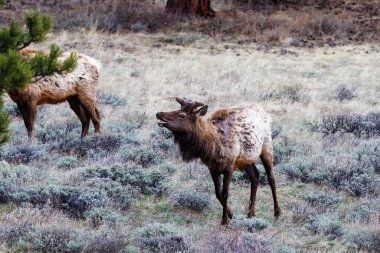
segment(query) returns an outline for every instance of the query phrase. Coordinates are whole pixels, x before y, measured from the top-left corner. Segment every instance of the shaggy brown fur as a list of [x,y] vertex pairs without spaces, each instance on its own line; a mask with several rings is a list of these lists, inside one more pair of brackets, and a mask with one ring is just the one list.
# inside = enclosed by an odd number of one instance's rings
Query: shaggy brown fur
[[[223,206],[223,211],[222,224],[228,224],[228,218],[232,218],[232,213],[227,204],[228,192],[229,185],[231,181],[233,172],[238,169],[244,169],[250,178],[251,182],[251,193],[248,217],[254,216],[256,194],[258,183],[258,172],[255,166],[255,162],[260,158],[263,162],[272,191],[274,202],[274,214],[276,218],[280,216],[281,211],[278,205],[274,178],[273,175],[273,153],[271,133],[271,120],[268,114],[259,106],[255,104],[251,104],[243,105],[227,109],[221,109],[217,111],[206,121],[199,117],[205,115],[207,111],[207,105],[197,102],[192,102],[186,99],[176,98],[181,105],[181,110],[170,112],[160,112],[155,116],[160,120],[159,125],[167,128],[173,132],[175,142],[178,143],[182,158],[187,161],[199,158],[209,169],[215,185],[216,196]],[[224,175],[223,190],[220,183],[222,173]]]
[[[47,76],[30,84],[26,90],[15,90],[8,92],[9,96],[17,105],[23,117],[25,125],[27,129],[29,138],[32,138],[34,128],[37,106],[43,104],[54,104],[61,103],[65,101],[69,103],[71,108],[79,118],[82,124],[82,131],[81,138],[87,135],[91,118],[94,125],[96,134],[100,132],[100,114],[96,107],[96,97],[95,90],[99,77],[100,63],[94,59],[82,54],[77,54],[78,58],[78,63],[76,68],[73,72],[63,75],[59,75]],[[29,49],[19,52],[24,56],[31,56],[37,52]],[[68,56],[68,54],[63,54],[62,58]]]

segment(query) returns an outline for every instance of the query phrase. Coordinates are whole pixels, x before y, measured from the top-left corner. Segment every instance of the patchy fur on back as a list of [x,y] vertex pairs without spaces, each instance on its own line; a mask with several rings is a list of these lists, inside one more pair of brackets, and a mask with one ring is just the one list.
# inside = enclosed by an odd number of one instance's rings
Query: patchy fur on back
[[[85,55],[78,53],[77,67],[72,72],[65,74],[55,74],[51,76],[46,76],[30,84],[26,90],[18,92],[12,92],[8,94],[14,102],[21,101],[28,97],[28,99],[36,99],[38,105],[48,103],[54,104],[64,102],[67,98],[76,94],[79,92],[85,92],[90,96],[95,97],[95,90],[99,75],[100,63],[94,59]],[[61,60],[69,55],[65,53],[61,56]]]

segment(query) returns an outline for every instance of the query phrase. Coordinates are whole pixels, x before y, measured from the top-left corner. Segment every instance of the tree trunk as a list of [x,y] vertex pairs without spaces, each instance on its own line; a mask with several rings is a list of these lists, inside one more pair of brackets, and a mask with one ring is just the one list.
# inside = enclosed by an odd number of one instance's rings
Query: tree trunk
[[166,9],[168,12],[181,15],[196,15],[206,17],[213,17],[215,16],[215,12],[211,7],[210,0],[168,0],[167,2]]

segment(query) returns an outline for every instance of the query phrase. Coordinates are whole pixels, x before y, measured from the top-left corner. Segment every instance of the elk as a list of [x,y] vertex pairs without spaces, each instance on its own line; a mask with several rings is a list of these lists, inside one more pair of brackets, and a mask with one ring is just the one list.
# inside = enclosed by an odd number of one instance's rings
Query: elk
[[[95,129],[95,133],[100,133],[100,114],[96,106],[96,96],[95,91],[99,76],[101,64],[96,60],[84,54],[77,53],[77,66],[74,71],[63,75],[57,74],[50,76],[45,76],[28,85],[25,90],[12,90],[7,93],[13,102],[15,102],[22,116],[28,132],[29,139],[33,138],[33,133],[34,129],[37,106],[44,104],[58,104],[67,101],[72,109],[81,121],[82,127],[81,138],[85,137],[88,133],[90,122],[90,118],[93,123]],[[24,56],[31,56],[36,53],[36,50],[25,49],[19,52]],[[63,53],[62,57],[68,56],[68,53]]]
[[[250,218],[255,215],[255,207],[256,193],[258,185],[259,173],[254,163],[260,158],[264,166],[269,184],[271,188],[274,205],[274,215],[276,219],[280,216],[281,210],[278,204],[274,177],[273,174],[273,150],[271,132],[271,117],[265,112],[263,108],[256,104],[244,104],[226,109],[220,109],[214,112],[210,118],[206,120],[202,118],[207,112],[208,106],[203,103],[189,100],[185,98],[176,97],[176,100],[181,106],[179,110],[168,112],[158,112],[155,117],[159,120],[158,125],[168,129],[173,133],[175,143],[179,144],[179,149],[183,160],[187,162],[199,158],[209,169],[215,188],[216,197],[220,202],[223,207],[222,225],[228,224],[228,219],[232,219],[233,213],[227,204],[228,192],[233,172],[237,170],[245,170],[251,182],[251,187],[250,202],[247,217]],[[223,187],[221,184],[221,175],[223,175]]]

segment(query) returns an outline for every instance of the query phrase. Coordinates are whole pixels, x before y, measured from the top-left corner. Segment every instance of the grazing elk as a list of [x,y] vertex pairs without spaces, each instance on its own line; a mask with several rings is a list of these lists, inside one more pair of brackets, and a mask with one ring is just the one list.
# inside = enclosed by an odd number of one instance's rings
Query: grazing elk
[[[193,102],[184,98],[176,98],[176,101],[182,106],[179,110],[168,112],[160,112],[155,115],[159,121],[158,126],[167,128],[174,133],[174,141],[178,144],[183,160],[188,161],[199,158],[209,168],[215,187],[216,196],[223,207],[222,225],[228,224],[228,218],[231,219],[233,215],[227,203],[229,185],[231,181],[233,172],[238,169],[245,170],[249,177],[251,182],[251,188],[250,203],[248,213],[249,218],[255,215],[255,202],[259,173],[254,163],[260,158],[264,166],[271,189],[274,202],[274,215],[277,219],[281,213],[277,200],[274,176],[273,175],[273,152],[271,132],[271,118],[258,104],[245,104],[227,109],[219,109],[206,121],[200,117],[206,114],[208,106],[198,102]],[[221,175],[224,175],[223,180],[223,188],[221,185]]]
[[[34,128],[37,106],[44,104],[56,104],[68,101],[71,108],[80,119],[82,126],[81,138],[85,137],[88,132],[91,118],[94,125],[96,134],[100,132],[100,114],[96,107],[96,96],[95,91],[98,80],[101,64],[96,60],[83,54],[78,54],[77,66],[74,71],[66,74],[56,74],[52,76],[46,76],[32,83],[24,90],[13,90],[8,92],[9,96],[16,104],[22,116],[27,129],[29,138],[32,138]],[[26,49],[19,52],[22,56],[29,56],[35,54],[35,50]],[[68,53],[64,53],[62,57],[68,56]]]

